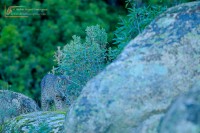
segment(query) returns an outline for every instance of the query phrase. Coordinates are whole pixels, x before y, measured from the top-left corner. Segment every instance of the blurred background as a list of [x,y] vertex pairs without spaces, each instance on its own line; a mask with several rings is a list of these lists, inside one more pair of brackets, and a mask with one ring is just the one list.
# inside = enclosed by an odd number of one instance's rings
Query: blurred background
[[[7,89],[22,93],[33,98],[39,103],[40,95],[40,81],[44,75],[51,71],[52,67],[57,65],[54,55],[58,46],[63,46],[70,42],[73,35],[77,35],[85,39],[85,30],[88,26],[97,25],[97,24],[106,31],[108,39],[107,38],[106,48],[110,48],[113,53],[113,56],[111,60],[104,62],[108,64],[114,60],[128,42],[135,37],[157,16],[168,8],[175,5],[185,2],[195,1],[193,0],[118,0],[1,0],[0,3],[1,8],[0,21],[0,89]],[[4,5],[9,6],[25,6],[29,8],[44,8],[48,10],[46,16],[31,16],[27,18],[4,18]]]

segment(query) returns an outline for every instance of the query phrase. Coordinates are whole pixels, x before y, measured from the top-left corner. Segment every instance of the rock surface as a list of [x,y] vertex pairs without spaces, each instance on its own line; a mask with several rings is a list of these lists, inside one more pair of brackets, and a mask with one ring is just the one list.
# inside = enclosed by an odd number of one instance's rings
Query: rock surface
[[35,102],[35,101],[30,98],[19,93],[14,92],[6,90],[0,90],[0,120],[0,124],[4,123],[4,122],[10,118],[12,118],[21,114],[23,114],[40,110],[38,106]]
[[13,133],[13,131],[21,133],[59,133],[63,131],[63,125],[65,116],[65,112],[56,112],[45,111],[47,112],[37,111],[39,112],[35,112],[18,116],[14,118],[7,122],[6,123],[2,128],[3,128],[2,133]]
[[198,90],[195,90],[188,93],[184,95],[179,97],[172,105],[162,120],[159,129],[159,133],[199,133],[200,131],[200,86],[198,86]]
[[162,14],[145,29],[143,33],[139,35],[127,45],[116,61],[111,64],[104,70],[94,78],[87,83],[80,96],[70,109],[70,110],[66,117],[65,125],[65,133],[151,133],[155,133],[161,117],[162,117],[171,103],[178,95],[188,91],[195,82],[199,82],[200,69],[199,65],[200,53],[200,2],[194,2],[192,3],[183,4],[169,9],[164,13]]

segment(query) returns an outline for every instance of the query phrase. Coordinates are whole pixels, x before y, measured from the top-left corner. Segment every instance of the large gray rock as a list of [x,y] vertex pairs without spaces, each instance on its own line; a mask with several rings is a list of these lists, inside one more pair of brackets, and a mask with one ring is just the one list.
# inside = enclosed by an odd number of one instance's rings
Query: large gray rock
[[21,114],[23,114],[40,110],[38,106],[35,102],[35,101],[30,98],[19,93],[14,92],[6,90],[0,90],[0,125],[10,118],[12,118]]
[[194,90],[184,95],[179,97],[171,106],[162,120],[159,129],[159,133],[200,133],[200,87],[199,85],[197,90]]
[[157,133],[156,129],[159,123],[160,119],[166,111],[173,99],[178,95],[188,91],[190,89],[194,82],[199,82],[200,74],[199,60],[200,58],[200,2],[193,2],[168,9],[165,13],[162,14],[145,29],[143,33],[138,36],[128,44],[117,60],[112,63],[104,70],[94,78],[87,83],[80,96],[70,109],[70,110],[66,117],[65,126],[65,133],[152,133]]
[[0,130],[1,133],[13,133],[14,131],[18,133],[61,133],[63,130],[63,126],[65,115],[67,113],[59,111],[52,112],[48,111],[44,112],[37,111],[39,112],[35,112],[18,116],[12,119],[2,126],[2,131]]

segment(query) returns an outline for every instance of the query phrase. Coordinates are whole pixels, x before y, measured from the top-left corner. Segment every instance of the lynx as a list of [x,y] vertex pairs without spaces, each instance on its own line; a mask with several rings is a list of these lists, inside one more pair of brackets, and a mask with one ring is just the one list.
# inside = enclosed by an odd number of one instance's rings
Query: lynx
[[52,74],[48,74],[44,76],[41,82],[41,105],[43,110],[45,111],[49,110],[50,106],[50,103],[54,103],[57,110],[59,110],[63,109],[64,105],[65,105],[66,97],[65,93],[68,82],[68,77],[64,76],[65,75],[57,76]]

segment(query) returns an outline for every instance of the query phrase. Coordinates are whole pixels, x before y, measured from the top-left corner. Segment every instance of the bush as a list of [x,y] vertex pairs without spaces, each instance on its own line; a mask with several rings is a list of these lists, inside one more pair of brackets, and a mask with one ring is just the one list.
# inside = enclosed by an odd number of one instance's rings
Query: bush
[[115,39],[114,37],[115,43],[113,44],[117,44],[119,49],[119,53],[120,53],[122,49],[126,46],[129,41],[134,38],[140,33],[144,30],[144,29],[153,19],[167,9],[166,8],[165,6],[151,5],[153,6],[146,6],[138,8],[134,6],[132,7],[134,8],[128,8],[129,12],[129,13],[125,19],[123,18],[119,24],[119,26],[115,32]]
[[70,103],[79,95],[81,91],[83,86],[85,85],[87,81],[93,77],[105,67],[106,65],[107,56],[108,56],[106,48],[107,40],[107,34],[104,29],[100,28],[99,24],[96,26],[91,26],[86,28],[86,37],[84,42],[82,42],[81,38],[78,36],[72,36],[73,40],[69,43],[65,45],[61,50],[60,46],[55,54],[55,58],[58,67],[54,69],[55,73],[57,73],[67,75],[70,77],[71,84],[68,87],[68,92],[67,90],[68,98],[70,97]]
[[133,39],[140,33],[144,30],[146,26],[150,24],[150,22],[160,14],[162,13],[169,7],[180,4],[184,2],[186,2],[195,1],[193,0],[148,0],[143,0],[145,1],[139,0],[126,0],[126,7],[130,7],[128,9],[129,14],[124,18],[121,18],[121,20],[119,23],[119,25],[115,32],[114,45],[115,43],[114,50],[113,58],[114,60],[128,43],[132,39]]

